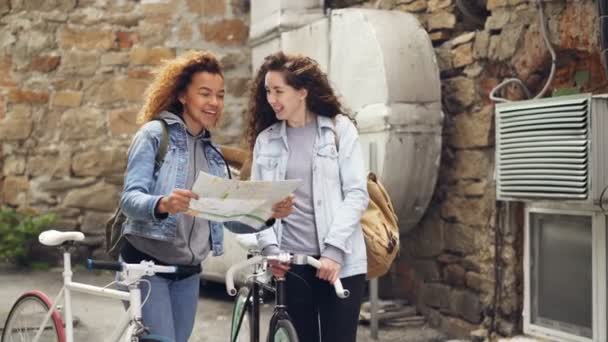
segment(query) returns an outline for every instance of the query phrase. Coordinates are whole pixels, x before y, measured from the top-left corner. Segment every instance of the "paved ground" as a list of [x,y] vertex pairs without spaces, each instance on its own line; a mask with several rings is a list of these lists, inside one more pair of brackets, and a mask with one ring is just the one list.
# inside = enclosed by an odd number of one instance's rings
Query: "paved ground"
[[[197,319],[191,341],[200,342],[227,342],[230,328],[230,318],[232,307],[232,298],[226,295],[222,286],[211,284],[211,286],[205,286],[199,300]],[[80,320],[74,340],[92,342],[102,341],[112,329],[116,320],[123,311],[122,305],[114,300],[87,296],[80,294],[74,294],[73,303],[75,314]],[[61,270],[17,272],[13,270],[0,269],[0,325],[4,325],[5,318],[12,304],[19,294],[30,289],[39,289],[52,296],[57,294],[61,286]],[[392,328],[382,327],[379,333],[379,341],[387,342],[400,341],[441,341],[445,340],[437,331],[423,326],[418,328]],[[78,269],[74,271],[74,281],[100,285],[104,285],[112,281],[113,275],[108,272],[94,272]],[[364,342],[372,341],[368,327],[361,324],[357,341]],[[262,320],[266,323],[272,309],[271,305],[266,305],[262,311]]]

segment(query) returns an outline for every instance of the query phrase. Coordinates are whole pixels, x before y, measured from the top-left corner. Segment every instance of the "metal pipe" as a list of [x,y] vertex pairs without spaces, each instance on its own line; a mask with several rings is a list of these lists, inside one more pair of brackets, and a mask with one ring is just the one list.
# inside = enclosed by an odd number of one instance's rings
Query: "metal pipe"
[[129,292],[100,287],[87,284],[79,283],[75,282],[71,282],[66,284],[66,288],[77,292],[91,294],[91,295],[128,301],[130,297]]
[[68,250],[66,249],[63,254],[64,264],[64,268],[63,275],[65,287],[64,296],[64,300],[65,306],[64,310],[65,318],[66,342],[73,342],[73,319],[71,299],[71,292],[69,286],[72,282],[71,258]]

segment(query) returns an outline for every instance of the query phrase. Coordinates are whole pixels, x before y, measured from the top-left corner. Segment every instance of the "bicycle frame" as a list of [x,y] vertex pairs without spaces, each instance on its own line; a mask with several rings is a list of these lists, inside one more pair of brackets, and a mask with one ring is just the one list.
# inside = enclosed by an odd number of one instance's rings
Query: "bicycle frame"
[[261,288],[260,284],[255,280],[252,285],[251,289],[253,293],[250,294],[251,300],[250,306],[248,311],[250,316],[250,336],[254,337],[254,342],[259,342],[260,328],[260,310],[259,306],[260,302],[260,294]]
[[120,337],[124,335],[125,341],[131,341],[134,337],[138,337],[145,333],[146,329],[142,322],[140,281],[143,276],[151,276],[157,273],[176,273],[180,269],[176,266],[155,265],[153,261],[143,261],[138,264],[128,264],[120,262],[109,262],[88,260],[88,267],[109,270],[120,271],[123,279],[120,283],[128,286],[128,292],[101,287],[72,281],[71,261],[69,247],[62,247],[64,258],[64,270],[63,274],[64,284],[51,308],[47,313],[33,341],[39,338],[43,328],[57,306],[62,297],[65,305],[66,342],[73,342],[73,322],[71,292],[73,291],[95,296],[111,298],[129,302],[129,308],[122,316],[108,341],[119,341]]
[[271,335],[280,320],[291,320],[287,311],[286,296],[286,282],[285,278],[275,278],[276,282],[276,289],[275,306],[269,324],[269,337],[268,341],[274,342],[274,336]]
[[[252,257],[245,261],[230,267],[226,275],[226,288],[229,295],[235,296],[237,293],[234,283],[234,272],[249,265],[256,265],[252,276],[253,280],[248,282],[247,286],[250,290],[246,300],[245,311],[242,315],[249,313],[250,321],[250,342],[259,342],[259,292],[261,286],[256,278],[264,273],[266,262],[270,260],[299,265],[307,264],[317,268],[321,267],[318,260],[306,255],[291,255],[288,253],[282,253],[274,256],[267,256],[257,255]],[[274,337],[272,334],[280,321],[285,320],[292,322],[287,311],[286,296],[286,281],[284,277],[278,278],[274,277],[276,283],[275,300],[275,304],[272,316],[269,325],[269,337],[268,341],[274,342]],[[340,278],[333,284],[338,298],[347,298],[350,294],[348,290],[343,289]],[[240,327],[241,322],[239,322],[239,331]],[[253,297],[252,301],[249,300]]]
[[[50,307],[46,312],[41,323],[36,329],[36,333],[32,341],[38,342],[47,323],[52,316],[56,327],[60,323],[56,311],[59,304],[62,300],[64,305],[63,316],[65,327],[57,328],[60,339],[64,334],[66,342],[74,342],[74,332],[72,306],[72,291],[100,297],[106,297],[129,302],[129,307],[121,317],[116,327],[110,336],[109,341],[119,341],[122,335],[125,341],[131,341],[145,334],[147,330],[142,321],[142,308],[141,291],[139,287],[143,276],[152,276],[158,273],[169,273],[192,272],[188,266],[178,266],[156,265],[151,261],[142,261],[138,263],[130,264],[122,262],[115,262],[87,260],[87,269],[102,269],[120,272],[121,280],[117,283],[127,287],[128,291],[109,289],[107,284],[105,287],[91,285],[72,281],[71,254],[70,252],[76,242],[84,240],[84,234],[80,232],[61,232],[54,230],[48,230],[41,233],[38,238],[42,245],[59,247],[62,252],[64,261],[63,280],[63,286],[51,304],[46,295],[37,291],[31,292],[43,302],[45,307]],[[13,309],[17,308],[20,303],[18,299],[7,319],[7,326],[10,322]],[[163,340],[163,336],[146,335],[149,337]],[[3,330],[2,340],[5,336]]]
[[71,256],[67,248],[63,248],[64,269],[63,274],[63,286],[53,301],[52,307],[49,309],[35,335],[33,342],[37,342],[46,324],[62,299],[64,304],[63,317],[65,325],[66,342],[73,342],[74,329],[73,324],[72,301],[71,295],[73,291],[101,297],[113,298],[118,300],[129,301],[130,305],[129,309],[122,316],[117,326],[108,341],[119,341],[120,336],[128,329],[126,336],[130,341],[130,337],[134,334],[137,327],[133,324],[129,326],[129,322],[141,322],[141,291],[138,286],[138,282],[132,283],[129,287],[129,292],[121,291],[72,281]]
[[[260,342],[260,292],[263,287],[256,278],[260,273],[254,272],[253,279],[246,285],[249,290],[247,297],[244,311],[239,319],[241,320],[238,328],[239,332],[242,327],[241,324],[245,314],[249,316],[249,330],[250,342]],[[284,319],[290,320],[287,310],[286,297],[285,279],[276,279],[275,304],[272,316],[269,325],[269,332],[274,331],[278,321]]]
[[240,319],[238,330],[242,329],[242,320],[246,314],[249,316],[249,334],[251,342],[260,342],[260,310],[259,305],[261,301],[261,292],[263,288],[258,277],[266,273],[263,265],[256,264],[251,278],[246,281],[246,286],[249,290],[245,303],[245,308]]

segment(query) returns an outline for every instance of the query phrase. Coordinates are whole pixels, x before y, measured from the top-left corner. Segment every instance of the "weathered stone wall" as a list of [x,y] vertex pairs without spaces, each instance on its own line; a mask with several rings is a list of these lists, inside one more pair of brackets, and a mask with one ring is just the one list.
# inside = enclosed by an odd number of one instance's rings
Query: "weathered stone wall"
[[[0,160],[0,203],[61,213],[60,228],[82,230],[92,237],[92,245],[100,244],[101,225],[117,202],[130,137],[137,127],[133,122],[153,67],[163,58],[171,57],[187,49],[209,49],[219,54],[225,66],[228,97],[220,141],[236,141],[242,131],[246,84],[251,74],[249,51],[244,46],[247,36],[249,12],[247,0],[9,0],[0,1]],[[541,39],[536,8],[526,0],[464,0],[478,16],[477,21],[464,13],[455,0],[328,0],[332,7],[362,6],[413,12],[429,31],[440,63],[446,119],[440,175],[433,201],[419,227],[402,237],[403,247],[387,288],[395,295],[411,298],[434,325],[454,336],[465,337],[478,328],[495,330],[504,336],[519,331],[522,305],[522,229],[521,208],[500,206],[495,202],[493,104],[488,97],[490,90],[504,78],[516,76],[524,80],[535,94],[542,88],[550,69],[550,56]],[[558,69],[550,90],[573,87],[575,73],[588,70],[590,76],[581,91],[606,92],[606,78],[599,59],[597,6],[593,0],[543,0],[551,41],[558,54]],[[522,98],[521,90],[510,86],[505,95],[512,99]]]
[[[443,107],[445,114],[444,142],[439,179],[432,203],[424,218],[417,228],[402,237],[402,250],[389,282],[384,282],[384,291],[413,300],[431,323],[453,336],[468,337],[472,330],[481,335],[491,330],[506,336],[520,331],[523,300],[523,217],[521,207],[513,206],[509,208],[495,201],[494,164],[494,109],[488,95],[491,89],[504,79],[510,77],[522,78],[534,95],[540,91],[550,71],[550,55],[542,40],[535,1],[521,0],[473,0],[459,1],[468,6],[469,13],[478,12],[477,20],[466,15],[455,0],[400,0],[370,1],[363,4],[354,1],[332,1],[337,6],[360,6],[407,11],[416,15],[428,31],[435,46],[441,72]],[[578,71],[588,71],[590,76],[580,91],[606,92],[607,88],[605,75],[599,56],[597,3],[591,0],[543,1],[550,39],[557,52],[557,73],[546,96],[554,90],[575,87],[574,76]],[[503,95],[513,100],[523,98],[521,89],[509,87]]]
[[58,228],[80,230],[86,233],[93,248],[101,243],[102,224],[117,205],[130,138],[137,128],[135,116],[142,103],[144,90],[151,80],[151,71],[163,60],[190,49],[208,49],[220,56],[226,71],[227,98],[222,127],[216,137],[219,142],[237,142],[242,134],[247,84],[251,74],[249,50],[246,46],[249,18],[249,2],[236,0],[1,0],[0,5],[0,140],[2,147],[0,158],[0,204],[57,212],[61,217]]

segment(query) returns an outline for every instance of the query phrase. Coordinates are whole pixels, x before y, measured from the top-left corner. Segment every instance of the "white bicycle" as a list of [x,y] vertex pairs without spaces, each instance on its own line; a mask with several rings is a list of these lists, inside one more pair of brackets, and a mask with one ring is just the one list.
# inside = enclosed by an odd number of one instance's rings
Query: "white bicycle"
[[[71,294],[72,291],[129,302],[129,307],[119,320],[116,327],[107,341],[169,341],[165,337],[150,335],[142,320],[141,309],[143,305],[139,286],[140,282],[147,282],[142,276],[151,276],[157,273],[180,273],[181,267],[156,265],[152,262],[144,261],[138,264],[129,264],[118,262],[97,261],[89,259],[86,268],[111,270],[121,272],[121,280],[116,283],[127,286],[128,292],[108,288],[116,282],[101,287],[72,281],[71,258],[70,252],[75,243],[84,239],[84,235],[80,232],[61,232],[54,230],[44,231],[39,236],[39,241],[43,244],[49,246],[58,246],[63,253],[64,266],[63,277],[63,286],[53,302],[43,292],[36,290],[26,292],[19,297],[12,307],[6,320],[0,342],[7,342],[24,341],[31,342],[44,341],[73,342],[74,333]],[[60,312],[58,305],[63,299],[63,305]]]

